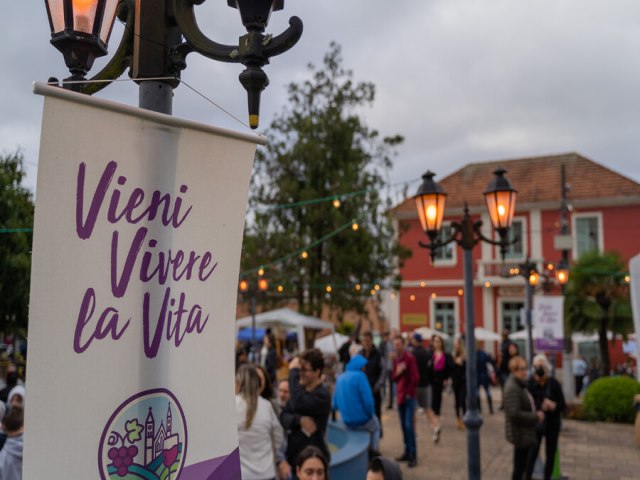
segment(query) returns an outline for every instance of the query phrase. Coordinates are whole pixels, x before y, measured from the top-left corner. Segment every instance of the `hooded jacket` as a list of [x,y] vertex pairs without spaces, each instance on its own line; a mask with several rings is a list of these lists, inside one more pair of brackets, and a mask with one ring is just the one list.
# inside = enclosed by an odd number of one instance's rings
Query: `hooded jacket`
[[369,361],[363,356],[359,354],[353,357],[347,364],[345,372],[338,377],[335,387],[334,398],[334,408],[340,411],[343,422],[348,426],[359,426],[368,422],[374,415],[374,400],[372,391],[367,377],[363,370]]
[[23,445],[23,434],[12,437],[8,437],[0,453],[0,480],[22,480],[22,467]]

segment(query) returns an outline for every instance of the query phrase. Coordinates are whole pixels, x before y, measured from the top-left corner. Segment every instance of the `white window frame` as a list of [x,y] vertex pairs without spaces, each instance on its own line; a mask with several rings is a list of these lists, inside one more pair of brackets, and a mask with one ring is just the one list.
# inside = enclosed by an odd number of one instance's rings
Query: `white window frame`
[[[498,301],[498,319],[500,327],[499,332],[500,335],[505,328],[504,321],[504,303],[521,303],[524,309],[525,301],[525,297],[500,297]],[[526,329],[526,325],[523,325],[524,329]],[[516,332],[511,331],[512,334]]]
[[459,299],[459,296],[438,296],[435,298],[431,297],[429,300],[429,311],[430,309],[429,321],[430,327],[435,330],[436,329],[435,322],[435,303],[453,303],[454,307],[453,313],[454,315],[454,328],[455,334],[460,333]]
[[604,230],[603,213],[600,211],[596,211],[592,212],[586,212],[574,213],[571,218],[572,224],[572,256],[574,260],[578,260],[579,256],[577,250],[577,219],[582,218],[597,218],[598,224],[598,234],[597,238],[598,246],[598,251],[602,253],[605,251],[604,244]]
[[[455,241],[451,243],[453,244],[452,253],[452,259],[440,259],[434,258],[431,264],[435,267],[449,267],[457,265],[457,244]],[[447,227],[452,228],[452,221],[444,221],[441,227]]]
[[[517,257],[509,257],[505,256],[505,262],[516,262],[523,261],[527,258],[528,254],[528,246],[529,242],[527,241],[529,236],[528,225],[528,220],[526,216],[515,216],[512,223],[519,222],[522,224],[522,238],[520,239],[523,247],[522,251],[522,255]],[[494,254],[496,259],[500,259],[500,247],[496,246]],[[495,231],[494,236],[496,240],[500,239]]]

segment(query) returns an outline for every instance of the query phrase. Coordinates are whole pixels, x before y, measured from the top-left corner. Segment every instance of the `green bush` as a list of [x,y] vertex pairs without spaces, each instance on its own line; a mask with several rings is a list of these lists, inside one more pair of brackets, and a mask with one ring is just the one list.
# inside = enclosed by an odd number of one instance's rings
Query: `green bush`
[[635,416],[634,395],[640,394],[640,383],[629,377],[601,377],[589,386],[585,395],[583,405],[586,418],[590,420],[630,423],[635,422]]

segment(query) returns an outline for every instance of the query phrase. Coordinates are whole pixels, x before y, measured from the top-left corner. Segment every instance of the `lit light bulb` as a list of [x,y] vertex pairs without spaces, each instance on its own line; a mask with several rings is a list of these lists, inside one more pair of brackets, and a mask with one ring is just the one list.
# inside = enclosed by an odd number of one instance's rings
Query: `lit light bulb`
[[353,231],[357,231],[359,228],[359,227],[358,223],[353,222],[352,227],[351,227]]
[[355,286],[355,290],[358,291],[362,290],[361,289],[361,285],[360,284],[356,284]]
[[327,285],[325,289],[327,293],[331,293],[332,292],[332,288],[331,285]]
[[426,210],[426,215],[428,220],[433,221],[435,221],[437,214],[437,210],[435,206],[433,205],[429,205]]
[[380,290],[380,285],[376,284],[377,285],[374,285],[375,292],[376,291]]
[[458,293],[459,296],[462,296],[464,292],[462,289],[459,289],[457,293]]
[[485,286],[486,288],[490,288],[491,287],[491,283],[487,281],[486,283],[485,281]]
[[426,286],[426,282],[422,281],[420,283],[420,287],[424,288]]
[[338,199],[334,199],[332,203],[335,208],[340,208],[341,204],[341,201]]
[[308,257],[308,253],[307,251],[303,251],[300,255],[301,259],[306,260]]
[[277,290],[280,293],[282,293],[284,289],[283,285],[278,285]]
[[624,279],[626,283],[630,283],[630,276],[629,275],[625,276],[625,279]]
[[411,302],[415,301],[416,298],[415,295],[411,294],[413,295],[410,295],[410,300]]
[[370,292],[371,296],[375,296],[376,292],[376,290],[372,289]]
[[506,212],[506,209],[504,205],[500,204],[498,206],[498,213],[500,217],[501,217],[505,216]]
[[96,0],[73,0],[74,22],[74,29],[86,33],[91,33],[91,28],[90,21],[92,14],[92,9],[94,10],[93,14],[95,15],[95,8]]
[[437,295],[434,291],[431,295],[432,300],[433,299],[437,298]]
[[261,266],[258,271],[258,275],[261,276],[265,275],[264,274],[264,270]]
[[567,279],[567,275],[565,271],[560,270],[559,272],[558,270],[557,277],[558,281],[562,284],[566,283]]

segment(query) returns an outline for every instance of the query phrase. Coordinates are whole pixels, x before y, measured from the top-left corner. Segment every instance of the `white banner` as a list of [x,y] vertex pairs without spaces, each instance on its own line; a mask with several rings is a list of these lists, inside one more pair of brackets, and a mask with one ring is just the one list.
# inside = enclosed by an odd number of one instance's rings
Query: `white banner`
[[[637,255],[631,259],[629,263],[630,285],[631,300],[636,339],[636,349],[635,351],[637,358],[640,357],[640,344],[638,336],[640,333],[640,255]],[[640,368],[637,368],[637,378],[640,382]]]
[[29,351],[24,469],[24,480],[115,479],[240,479],[234,395],[234,325],[238,272],[248,186],[258,136],[238,134],[37,84],[36,92],[45,96],[36,203],[29,329]]
[[539,351],[562,351],[564,344],[564,296],[542,296],[534,295],[532,319],[535,343],[535,349]]

